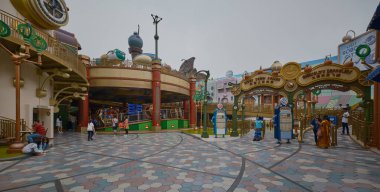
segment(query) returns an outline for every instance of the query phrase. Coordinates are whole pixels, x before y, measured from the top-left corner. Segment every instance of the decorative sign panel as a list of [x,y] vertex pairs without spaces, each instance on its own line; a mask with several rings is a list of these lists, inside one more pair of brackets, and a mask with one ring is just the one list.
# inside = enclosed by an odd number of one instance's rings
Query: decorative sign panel
[[365,70],[366,68],[363,64],[362,66],[359,56],[356,55],[356,50],[358,46],[363,45],[368,45],[370,49],[370,53],[369,54],[365,59],[366,63],[375,66],[379,63],[377,63],[375,57],[376,49],[376,38],[377,38],[375,29],[371,31],[367,32],[357,37],[351,41],[347,43],[342,44],[338,46],[339,51],[338,56],[338,61],[340,64],[344,64],[346,62],[351,60],[351,58],[354,63],[354,66],[358,67],[361,70]]
[[320,65],[314,68],[311,72],[307,73],[303,72],[297,79],[297,83],[301,86],[307,86],[313,83],[324,80],[340,81],[341,82],[349,83],[354,81],[357,80],[360,75],[360,71],[355,67],[347,67],[347,68],[337,64],[332,64],[330,65]]
[[279,114],[280,120],[280,126],[281,138],[284,139],[291,139],[292,135],[292,118],[291,109],[288,107],[281,107],[280,110],[280,116]]
[[241,86],[241,90],[246,91],[252,89],[256,87],[262,87],[266,86],[274,88],[280,88],[284,85],[285,81],[285,80],[280,77],[275,77],[268,74],[258,74],[246,80],[242,80]]

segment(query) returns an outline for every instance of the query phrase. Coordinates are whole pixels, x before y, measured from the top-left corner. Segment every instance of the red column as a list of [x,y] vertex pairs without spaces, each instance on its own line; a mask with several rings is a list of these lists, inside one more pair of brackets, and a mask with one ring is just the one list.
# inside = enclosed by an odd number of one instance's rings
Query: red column
[[161,105],[161,88],[160,90],[161,80],[160,78],[161,74],[161,65],[159,60],[154,60],[152,64],[152,94],[153,108],[152,121],[152,125],[153,131],[160,131],[161,129],[160,109]]
[[376,117],[380,117],[380,83],[375,83],[374,86],[374,122],[374,126],[375,140],[375,144],[378,149],[380,149],[380,119]]
[[190,106],[190,124],[189,122],[190,128],[195,128],[196,126],[196,116],[194,96],[196,91],[196,86],[195,88],[196,82],[196,78],[194,77],[192,77],[189,79],[190,83],[190,100],[189,98]]
[[89,116],[89,102],[88,95],[85,95],[85,100],[81,100],[80,103],[80,110],[79,108],[80,114],[80,126],[83,127],[87,127],[87,125],[89,121],[88,114]]
[[186,101],[183,101],[184,116],[183,118],[185,119],[189,119],[189,100],[184,100]]

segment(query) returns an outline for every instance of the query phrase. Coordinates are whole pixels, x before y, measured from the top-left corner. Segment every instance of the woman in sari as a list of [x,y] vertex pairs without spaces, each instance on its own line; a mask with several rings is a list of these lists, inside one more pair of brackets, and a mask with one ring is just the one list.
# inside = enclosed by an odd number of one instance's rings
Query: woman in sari
[[321,132],[319,133],[318,134],[318,146],[321,148],[328,148],[330,145],[330,121],[328,117],[328,116],[325,115],[321,124],[318,132]]

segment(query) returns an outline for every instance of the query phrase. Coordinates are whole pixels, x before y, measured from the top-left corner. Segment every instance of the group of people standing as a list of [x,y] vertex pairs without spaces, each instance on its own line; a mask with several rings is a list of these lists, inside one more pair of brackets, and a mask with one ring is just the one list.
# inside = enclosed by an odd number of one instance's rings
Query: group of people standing
[[[314,139],[317,146],[321,148],[326,148],[330,147],[331,139],[330,139],[332,124],[328,116],[327,115],[323,116],[323,119],[320,119],[318,115],[315,115],[315,116],[311,122],[311,126],[313,130],[314,135]],[[342,135],[344,135],[346,130],[347,131],[347,135],[349,135],[348,120],[349,116],[348,109],[345,108],[342,117]]]
[[[119,121],[117,117],[115,116],[112,120],[112,125],[114,134],[115,136],[119,128],[124,129],[125,129],[125,135],[123,136],[127,137],[128,136],[129,126],[128,117],[125,118],[124,121],[120,122]],[[88,141],[89,141],[93,140],[93,136],[95,133],[95,128],[94,124],[92,120],[90,120],[88,124],[87,130],[88,134]]]

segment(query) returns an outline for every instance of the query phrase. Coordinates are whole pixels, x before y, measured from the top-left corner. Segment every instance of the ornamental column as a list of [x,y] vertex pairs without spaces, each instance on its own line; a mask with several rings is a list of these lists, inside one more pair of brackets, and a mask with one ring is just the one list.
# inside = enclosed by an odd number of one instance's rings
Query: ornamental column
[[192,77],[189,79],[190,83],[190,100],[189,98],[190,106],[190,118],[189,116],[190,123],[189,121],[190,128],[195,128],[196,126],[196,117],[195,104],[195,100],[194,98],[196,90],[196,78],[194,77]]
[[312,98],[312,93],[313,92],[309,91],[307,93],[307,116],[310,117],[311,117],[311,110],[312,104],[311,106]]
[[161,67],[160,60],[156,59],[154,59],[152,65],[152,96],[153,106],[152,123],[152,127],[153,131],[160,131],[161,129],[160,109],[161,105],[161,87],[160,89],[161,83],[161,77],[160,79],[161,73]]
[[80,126],[81,128],[85,127],[86,128],[89,121],[88,114],[89,116],[89,102],[88,95],[84,95],[84,97],[85,99],[80,101],[79,107],[80,115],[79,120],[80,118]]

